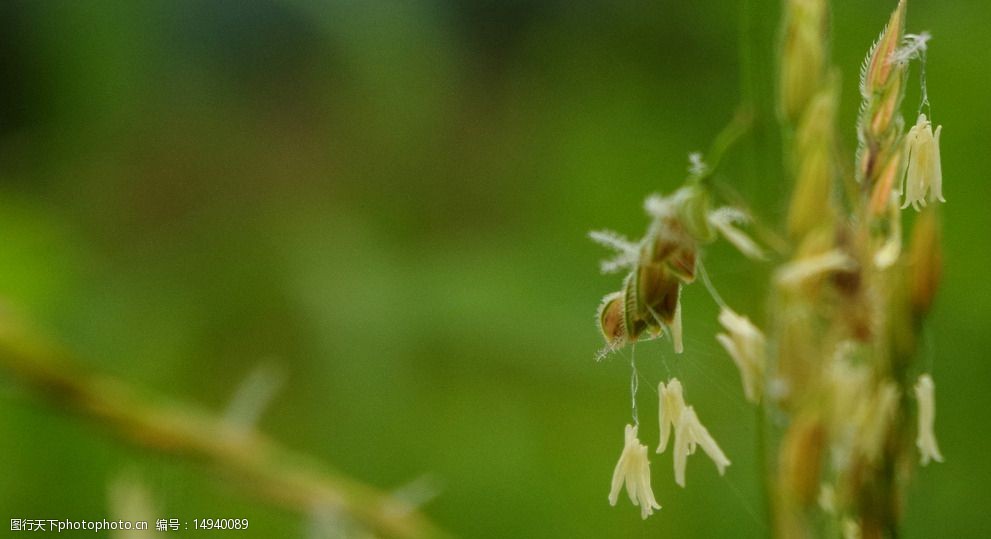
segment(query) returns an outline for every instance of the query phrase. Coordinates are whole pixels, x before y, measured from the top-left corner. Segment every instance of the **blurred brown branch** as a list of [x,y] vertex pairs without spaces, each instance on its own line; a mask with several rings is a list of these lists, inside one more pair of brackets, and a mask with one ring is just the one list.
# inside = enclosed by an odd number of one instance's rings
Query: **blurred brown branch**
[[123,380],[86,371],[66,354],[26,331],[4,315],[0,320],[0,366],[16,379],[66,410],[103,424],[122,440],[143,447],[200,462],[207,465],[225,477],[241,483],[250,495],[309,517],[320,510],[338,513],[381,535],[402,538],[442,537],[446,535],[409,504],[333,471],[310,457],[290,451],[264,435],[229,423],[218,417],[174,402],[167,402],[138,391]]

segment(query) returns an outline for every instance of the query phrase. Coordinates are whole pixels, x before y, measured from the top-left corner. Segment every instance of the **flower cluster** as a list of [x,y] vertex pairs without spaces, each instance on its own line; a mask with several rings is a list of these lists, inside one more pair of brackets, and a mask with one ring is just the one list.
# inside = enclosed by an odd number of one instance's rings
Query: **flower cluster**
[[675,480],[678,485],[684,487],[687,456],[694,453],[698,445],[713,460],[721,476],[730,462],[708,431],[701,423],[693,407],[685,404],[681,382],[673,377],[666,386],[662,381],[658,386],[660,412],[659,417],[661,437],[656,453],[662,453],[666,450],[672,429],[674,433],[674,444],[673,455]]
[[[684,488],[687,459],[699,447],[713,460],[721,476],[730,462],[706,428],[702,425],[693,407],[685,404],[681,382],[673,377],[667,384],[661,382],[658,389],[659,399],[660,440],[656,452],[663,453],[668,446],[673,431],[673,455],[675,482]],[[624,484],[632,503],[641,508],[641,515],[644,519],[661,506],[656,502],[651,488],[649,462],[647,458],[647,449],[637,438],[638,427],[627,424],[625,432],[625,447],[614,470],[609,497],[610,505],[616,505],[620,491]]]
[[[712,203],[714,170],[697,154],[690,155],[689,179],[669,196],[651,195],[644,204],[650,223],[644,237],[633,241],[613,232],[593,232],[590,238],[616,252],[602,264],[603,273],[625,272],[621,289],[603,297],[596,320],[607,345],[598,358],[637,341],[669,336],[676,354],[683,352],[681,290],[699,275],[720,308],[718,342],[738,368],[746,401],[757,406],[760,445],[776,452],[761,456],[772,520],[768,527],[777,537],[881,537],[896,529],[910,462],[944,461],[935,434],[935,387],[928,373],[911,382],[925,317],[932,305],[942,269],[937,202],[943,202],[939,126],[932,124],[924,72],[929,33],[905,34],[906,0],[900,0],[862,66],[856,168],[844,165],[837,115],[841,90],[839,73],[828,59],[828,2],[824,0],[787,0],[779,61],[779,118],[785,126],[785,171],[794,183],[782,236],[763,228],[778,253],[788,256],[772,272],[766,336],[749,318],[731,310],[714,290],[702,266],[702,248],[722,236],[750,259],[764,259],[764,251],[739,227],[750,219],[741,210]],[[731,462],[686,400],[682,382],[672,377],[658,385],[659,455],[671,448],[675,483],[685,488],[687,458],[701,448],[722,475]],[[646,446],[637,437],[637,389],[640,377],[631,353],[634,424],[626,427],[625,447],[613,474],[609,502],[615,505],[623,485],[644,519],[660,507],[653,494]],[[908,130],[901,112],[911,65],[921,63],[921,100],[916,122]],[[734,138],[734,128],[718,136],[709,155],[714,166]],[[910,206],[921,213],[911,222],[910,241],[904,242],[902,210]]]
[[[764,259],[763,250],[737,226],[746,223],[749,217],[738,208],[726,207],[712,208],[708,190],[696,180],[709,170],[698,154],[691,156],[691,177],[685,186],[666,197],[654,195],[647,198],[644,208],[651,221],[645,236],[636,243],[611,231],[596,231],[589,234],[592,240],[614,251],[616,255],[600,264],[604,274],[627,270],[622,289],[605,296],[599,306],[597,321],[607,344],[599,357],[643,338],[652,339],[669,332],[676,354],[683,351],[681,319],[681,287],[695,280],[701,247],[721,236],[750,258]],[[673,436],[673,458],[676,483],[684,487],[687,458],[699,447],[713,460],[722,475],[730,462],[706,428],[702,425],[694,408],[685,404],[681,382],[675,378],[659,386],[660,439],[657,452],[663,454]],[[632,503],[639,506],[644,519],[659,507],[651,491],[649,465],[645,448],[637,438],[637,426],[627,425],[624,450],[614,471],[609,500],[614,506],[624,483]],[[740,366],[749,398],[758,399],[758,370],[763,368],[763,336],[756,329],[724,316],[720,318],[728,328],[725,345]]]

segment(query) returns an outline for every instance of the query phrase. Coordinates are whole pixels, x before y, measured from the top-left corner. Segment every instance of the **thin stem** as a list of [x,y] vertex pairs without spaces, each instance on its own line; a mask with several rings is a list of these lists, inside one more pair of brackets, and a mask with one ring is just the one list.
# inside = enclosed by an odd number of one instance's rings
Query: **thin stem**
[[741,167],[739,180],[748,187],[748,195],[754,199],[758,206],[765,206],[778,200],[771,197],[779,191],[766,187],[778,185],[782,178],[781,165],[775,157],[780,151],[777,126],[777,116],[774,97],[776,93],[774,86],[775,72],[772,42],[776,33],[773,23],[777,18],[772,2],[756,2],[752,0],[741,0],[738,42],[740,69],[739,73],[742,104],[752,117],[752,132],[747,145],[745,166]]
[[753,107],[755,103],[755,95],[756,91],[754,78],[755,74],[753,69],[754,61],[753,43],[751,37],[753,33],[753,0],[741,0],[740,28],[738,38],[738,48],[740,52],[740,71],[741,97],[745,103]]
[[265,502],[291,510],[308,518],[318,509],[347,516],[375,533],[390,537],[407,538],[442,537],[443,533],[410,505],[333,471],[311,458],[291,451],[258,432],[182,405],[149,398],[122,380],[89,372],[43,341],[22,331],[4,316],[0,321],[0,368],[5,370],[18,382],[35,390],[40,395],[71,412],[107,427],[121,440],[134,445],[206,464],[227,479],[240,483],[246,492]]
[[727,151],[751,129],[753,121],[753,111],[750,105],[744,102],[737,109],[732,119],[715,138],[706,157],[708,161],[707,166],[703,173],[697,177],[697,181],[708,181],[714,174]]
[[631,379],[630,383],[631,399],[631,406],[632,418],[634,425],[638,427],[639,423],[637,401],[637,396],[639,384],[639,376],[635,358],[635,342],[631,348],[631,358],[630,362],[631,366]]
[[728,306],[715,288],[710,279],[703,263],[700,258],[697,263],[697,267],[703,283],[715,303],[722,309],[728,309]]
[[768,460],[768,451],[766,421],[766,410],[763,398],[760,404],[755,407],[755,418],[756,446],[758,465],[758,472],[761,478],[760,483],[761,503],[768,530],[774,530],[774,508],[771,501],[772,492],[770,487],[771,477],[771,469]]
[[[749,146],[748,167],[749,175],[747,184],[755,187],[762,175],[767,176],[770,172],[766,159],[761,156],[768,153],[769,146],[767,138],[770,131],[768,125],[774,122],[773,107],[767,107],[768,98],[761,99],[757,86],[760,75],[768,75],[769,81],[771,73],[761,73],[761,67],[765,62],[758,63],[755,52],[757,39],[756,27],[757,23],[753,0],[741,0],[739,40],[740,60],[740,77],[742,97],[746,106],[756,118],[757,127]],[[764,405],[763,401],[756,409],[755,427],[756,431],[756,449],[758,464],[759,488],[766,521],[767,529],[774,529],[773,510],[772,504]]]

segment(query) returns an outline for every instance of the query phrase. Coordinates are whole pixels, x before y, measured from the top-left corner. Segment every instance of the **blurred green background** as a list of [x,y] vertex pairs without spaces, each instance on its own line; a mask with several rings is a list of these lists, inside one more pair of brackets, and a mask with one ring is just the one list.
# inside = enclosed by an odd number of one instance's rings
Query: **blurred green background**
[[[716,308],[699,285],[685,293],[686,354],[676,359],[665,341],[638,346],[638,362],[649,386],[672,373],[681,377],[702,419],[734,463],[722,479],[703,456],[690,459],[687,489],[674,486],[669,455],[653,457],[654,490],[664,509],[645,522],[625,500],[611,508],[605,499],[629,414],[628,357],[592,361],[601,343],[592,316],[600,296],[619,287],[619,277],[599,275],[597,262],[605,253],[586,239],[588,229],[609,228],[637,237],[646,225],[640,202],[651,191],[671,191],[684,179],[688,152],[705,149],[740,101],[740,4],[732,2],[506,0],[117,2],[2,1],[0,14],[0,298],[86,361],[87,366],[222,413],[242,380],[260,364],[283,372],[286,383],[259,421],[261,430],[372,485],[392,490],[426,475],[441,491],[424,509],[445,528],[463,537],[757,537],[765,535],[755,473],[753,412],[744,403],[736,369],[714,341]],[[985,409],[991,406],[989,243],[989,66],[991,3],[914,0],[909,5],[909,29],[934,34],[927,68],[934,121],[943,125],[945,281],[925,339],[937,386],[937,432],[947,461],[919,471],[909,491],[905,537],[986,537],[991,526]],[[191,464],[136,450],[32,397],[5,375],[0,380],[0,519],[107,517],[107,484],[125,470],[138,473],[165,518],[238,517],[252,524],[237,537],[306,537],[310,522],[243,497]],[[857,68],[895,2],[835,1],[833,55],[844,73],[841,125],[849,149],[855,142]],[[729,303],[761,322],[767,270],[718,243],[705,252],[710,275]],[[721,175],[751,201],[768,224],[783,221],[785,187],[774,174],[752,169],[738,151]],[[779,2],[752,2],[752,10],[758,55],[770,55]],[[641,388],[642,440],[656,444],[656,396]],[[910,118],[918,101],[916,89],[903,110]]]

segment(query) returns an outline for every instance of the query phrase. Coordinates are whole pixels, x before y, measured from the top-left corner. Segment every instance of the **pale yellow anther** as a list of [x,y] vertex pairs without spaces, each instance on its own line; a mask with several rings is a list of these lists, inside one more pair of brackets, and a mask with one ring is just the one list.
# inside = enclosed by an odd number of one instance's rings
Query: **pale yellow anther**
[[920,464],[927,465],[931,459],[938,462],[943,462],[943,457],[940,451],[934,432],[935,411],[934,392],[934,384],[932,379],[928,374],[924,374],[919,377],[914,389],[918,405],[918,419],[916,444],[920,453]]
[[625,489],[633,505],[640,507],[642,519],[646,519],[654,510],[662,508],[655,498],[651,488],[649,462],[647,456],[647,447],[639,442],[637,435],[638,427],[628,424],[625,429],[625,443],[623,451],[614,470],[609,497],[609,503],[615,507],[620,491],[625,483]]
[[727,333],[716,334],[716,338],[733,360],[740,372],[746,399],[751,402],[756,403],[760,401],[763,388],[763,380],[765,365],[765,354],[766,342],[763,333],[745,317],[738,314],[725,306],[720,312],[719,321]]
[[918,211],[929,202],[936,201],[945,202],[942,193],[942,180],[939,142],[941,131],[941,125],[934,130],[924,114],[920,114],[916,123],[909,131],[905,138],[906,152],[908,156],[908,165],[904,180],[902,192],[904,198],[902,206],[903,210],[910,205]]

